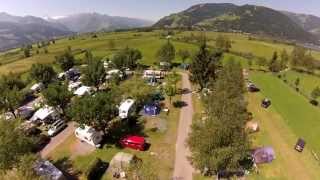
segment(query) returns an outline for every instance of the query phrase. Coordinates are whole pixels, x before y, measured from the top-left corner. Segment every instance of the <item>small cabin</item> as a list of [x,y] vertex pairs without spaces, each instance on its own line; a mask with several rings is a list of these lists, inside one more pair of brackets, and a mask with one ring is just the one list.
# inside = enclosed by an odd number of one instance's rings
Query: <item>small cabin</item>
[[82,141],[83,141],[95,147],[99,147],[102,145],[100,144],[103,138],[103,133],[95,130],[94,128],[87,126],[83,126],[85,127],[78,127],[75,131],[75,136]]
[[128,99],[126,100],[120,104],[119,109],[119,116],[121,119],[125,119],[129,117],[134,115],[136,111],[135,102],[133,99]]

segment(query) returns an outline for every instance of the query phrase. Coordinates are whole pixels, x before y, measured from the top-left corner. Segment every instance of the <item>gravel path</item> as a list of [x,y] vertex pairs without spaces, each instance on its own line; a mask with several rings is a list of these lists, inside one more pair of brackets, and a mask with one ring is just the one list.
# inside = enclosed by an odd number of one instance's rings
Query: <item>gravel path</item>
[[180,118],[179,122],[177,139],[176,144],[176,154],[175,159],[174,174],[173,179],[176,180],[192,180],[192,177],[194,170],[187,158],[190,154],[190,152],[186,144],[186,140],[190,131],[190,127],[192,123],[193,113],[191,86],[191,83],[190,83],[188,74],[184,73],[181,73],[182,77],[182,89],[188,90],[188,93],[183,94],[181,100],[187,104],[187,105],[182,108],[180,114]]
[[68,127],[51,139],[50,143],[40,152],[41,157],[45,158],[58,146],[66,140],[69,136],[73,134],[76,128],[75,125],[77,124],[73,122],[69,122],[71,123],[68,123]]

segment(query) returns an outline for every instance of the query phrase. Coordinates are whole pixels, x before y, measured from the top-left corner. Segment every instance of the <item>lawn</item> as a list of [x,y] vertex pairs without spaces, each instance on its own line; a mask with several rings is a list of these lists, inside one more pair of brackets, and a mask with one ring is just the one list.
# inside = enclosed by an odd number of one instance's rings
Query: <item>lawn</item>
[[318,138],[320,134],[320,109],[315,107],[308,103],[307,99],[303,97],[276,77],[270,74],[266,73],[253,73],[251,76],[251,80],[255,83],[261,88],[263,95],[271,99],[274,110],[279,113],[283,120],[293,132],[297,137],[301,137],[305,139],[309,148],[320,154],[320,142]]

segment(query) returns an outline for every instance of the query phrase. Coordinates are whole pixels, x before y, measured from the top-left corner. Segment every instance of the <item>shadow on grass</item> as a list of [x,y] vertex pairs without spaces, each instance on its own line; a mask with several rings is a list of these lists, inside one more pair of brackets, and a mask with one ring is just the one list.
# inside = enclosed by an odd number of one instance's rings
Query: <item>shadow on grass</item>
[[70,157],[65,157],[52,162],[59,170],[61,170],[66,178],[66,179],[71,180],[75,180],[79,179],[80,174],[81,174],[80,172],[75,170],[73,167],[72,161],[68,158]]
[[105,145],[105,146],[116,145],[117,148],[121,148],[122,149],[121,145],[119,144],[119,140],[124,137],[128,135],[136,135],[140,136],[147,137],[147,136],[144,131],[144,122],[137,121],[139,117],[135,117],[130,119],[122,120],[113,125],[113,126],[108,133],[104,139],[104,142],[101,143]]
[[173,102],[173,106],[176,108],[182,108],[188,106],[188,104],[186,102],[178,100],[178,101]]

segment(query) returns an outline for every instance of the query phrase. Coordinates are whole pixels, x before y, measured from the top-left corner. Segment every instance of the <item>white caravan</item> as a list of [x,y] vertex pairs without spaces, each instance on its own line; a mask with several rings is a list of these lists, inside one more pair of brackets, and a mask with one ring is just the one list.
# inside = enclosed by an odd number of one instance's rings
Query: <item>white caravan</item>
[[100,147],[102,145],[100,144],[103,138],[103,133],[101,132],[96,131],[94,128],[88,126],[84,126],[84,128],[78,127],[75,131],[75,136],[82,141],[83,141],[91,145],[96,147]]

